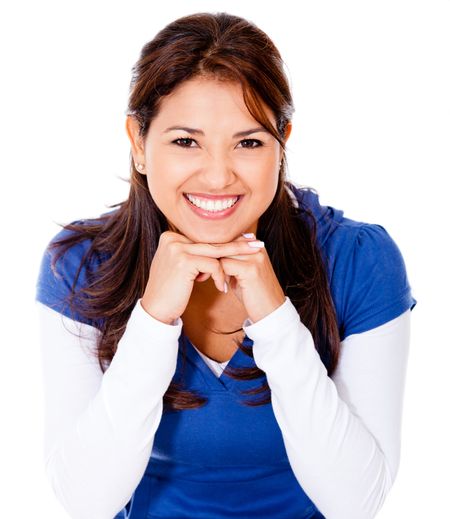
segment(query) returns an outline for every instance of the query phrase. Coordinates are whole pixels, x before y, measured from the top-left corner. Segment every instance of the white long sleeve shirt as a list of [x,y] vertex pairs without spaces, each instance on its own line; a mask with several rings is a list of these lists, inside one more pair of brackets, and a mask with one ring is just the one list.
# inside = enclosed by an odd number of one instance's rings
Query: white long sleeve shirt
[[[375,517],[393,483],[399,466],[403,396],[409,347],[410,310],[382,325],[368,331],[348,336],[341,342],[341,356],[337,370],[330,379],[315,347],[310,333],[303,323],[288,297],[274,312],[254,324],[247,319],[243,324],[244,331],[254,341],[253,351],[256,364],[265,371],[272,394],[272,406],[281,431],[292,470],[307,493],[327,519],[362,519]],[[143,475],[151,453],[155,433],[162,417],[162,400],[175,372],[182,320],[178,319],[172,326],[162,323],[146,313],[139,299],[132,312],[111,364],[103,375],[95,355],[96,328],[72,320],[36,301],[40,331],[45,404],[44,456],[47,475],[57,497],[72,518],[79,519],[110,519],[126,505]],[[215,362],[199,352],[218,377],[227,363]],[[281,339],[284,347],[277,347]]]

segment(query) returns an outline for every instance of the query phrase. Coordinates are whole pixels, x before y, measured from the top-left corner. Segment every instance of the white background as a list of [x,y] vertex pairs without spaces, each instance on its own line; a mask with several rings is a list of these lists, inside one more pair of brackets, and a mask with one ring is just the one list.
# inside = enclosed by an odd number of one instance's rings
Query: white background
[[39,264],[46,244],[59,229],[55,222],[67,223],[75,219],[99,216],[109,205],[126,199],[129,185],[119,178],[128,178],[129,148],[124,128],[130,73],[142,46],[172,19],[199,11],[225,11],[246,17],[268,33],[278,47],[286,63],[296,107],[288,153],[289,170],[292,180],[316,188],[322,204],[342,209],[349,218],[384,225],[401,249],[406,263],[409,280],[418,303],[412,314],[412,336],[405,399],[401,466],[396,481],[378,518],[450,517],[448,485],[450,422],[449,354],[448,211],[447,181],[450,173],[450,5],[448,1],[361,0],[276,2],[248,1],[91,2],[76,1],[5,2],[0,12],[1,92],[1,207],[2,231],[1,277],[2,355],[0,385],[2,417],[0,450],[2,517],[15,518],[35,517],[60,518],[68,517],[54,497],[44,475],[42,457],[42,386],[34,309],[34,293]]

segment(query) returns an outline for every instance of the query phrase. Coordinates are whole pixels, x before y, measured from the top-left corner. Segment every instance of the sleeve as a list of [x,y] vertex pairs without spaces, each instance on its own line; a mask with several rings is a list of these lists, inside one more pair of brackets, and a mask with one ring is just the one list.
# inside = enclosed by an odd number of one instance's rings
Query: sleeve
[[286,297],[285,303],[259,321],[253,324],[248,318],[244,323],[244,330],[254,342],[253,351],[255,362],[266,374],[271,393],[273,410],[281,431],[290,464],[299,483],[322,514],[328,519],[371,519],[379,511],[395,479],[399,464],[401,423],[404,384],[409,349],[410,311],[406,311],[395,319],[368,331],[352,335],[341,343],[341,356],[337,370],[330,379],[315,347],[311,333],[301,320],[291,301]]
[[343,312],[341,330],[341,339],[345,338],[352,334],[359,333],[372,329],[400,315],[408,309],[413,309],[417,302],[412,296],[405,265],[401,252],[384,227],[376,224],[363,224],[359,229],[349,256],[345,257],[345,266],[341,266],[342,272],[338,274],[341,285]]
[[[96,324],[92,321],[85,318],[78,312],[69,306],[69,297],[71,293],[72,284],[75,280],[77,272],[90,245],[90,240],[85,240],[69,248],[57,261],[54,270],[51,264],[56,251],[49,248],[51,244],[69,236],[71,231],[63,229],[55,235],[47,246],[41,260],[37,282],[35,300],[40,302],[59,313],[79,322],[93,326]],[[82,286],[86,286],[87,280],[87,271],[83,264],[74,290],[78,290]],[[73,223],[81,223],[81,221],[74,221]]]
[[178,339],[183,324],[180,318],[171,326],[155,319],[144,310],[139,299],[130,316],[124,333],[118,344],[117,351],[105,373],[101,372],[94,352],[98,329],[72,320],[37,301],[36,305],[38,316],[45,400],[44,455],[46,473],[56,497],[73,519],[111,519],[129,502],[145,471],[152,449],[155,434],[162,415],[162,399],[175,373],[178,349]]

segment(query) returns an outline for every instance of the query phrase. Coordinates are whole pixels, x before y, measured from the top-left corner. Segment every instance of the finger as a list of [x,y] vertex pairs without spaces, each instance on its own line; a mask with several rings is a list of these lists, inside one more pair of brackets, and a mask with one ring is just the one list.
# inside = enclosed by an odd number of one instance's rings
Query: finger
[[245,241],[251,241],[259,239],[254,235],[256,234],[253,233],[243,233],[237,237],[238,240]]
[[169,243],[170,242],[192,243],[194,243],[184,235],[183,234],[171,231],[164,231],[164,232],[160,234],[159,241],[160,243],[165,242]]
[[203,243],[183,244],[183,251],[189,254],[214,258],[218,258],[228,256],[247,255],[251,255],[259,252],[260,249],[264,247],[264,243],[258,240],[236,240],[235,241],[222,244],[207,244]]
[[[256,238],[254,233],[242,233],[236,237],[233,241],[236,242],[236,241],[245,242],[260,241]],[[235,255],[231,256],[226,256],[227,258],[236,259],[246,259],[244,258],[250,259],[252,255]],[[228,284],[230,276],[226,276],[226,280]],[[260,251],[263,247],[259,249]]]
[[195,279],[195,281],[200,282],[206,281],[206,280],[210,278],[210,274],[208,273],[200,273]]
[[[255,238],[254,239],[254,234],[250,233],[252,237],[248,236],[244,236],[243,234],[238,237],[237,237],[235,241],[247,242],[256,242],[264,246],[260,247],[254,247],[258,250],[261,251],[265,251],[265,247],[263,242]],[[246,260],[251,261],[251,256],[253,255],[241,255],[235,254],[233,255],[223,256],[224,259],[224,257],[232,259],[242,260]]]
[[225,275],[222,266],[218,260],[211,258],[199,256],[195,256],[188,257],[194,271],[193,275],[194,282],[199,274],[202,275],[207,274],[208,277],[211,276],[217,289],[222,292],[224,291]]
[[256,238],[254,233],[241,233],[233,240],[229,243],[238,242],[244,242],[259,241],[257,237]]
[[[253,233],[243,233],[238,236],[232,241],[242,241],[246,242],[251,241],[255,241],[256,239]],[[232,276],[225,274],[225,282],[228,288],[236,286],[237,281]],[[200,273],[195,280],[200,282],[204,281],[210,277],[210,274],[206,273]],[[235,259],[240,260],[245,259],[251,257],[247,255],[236,255],[234,256],[227,256],[227,258]],[[221,259],[218,260],[221,261]]]

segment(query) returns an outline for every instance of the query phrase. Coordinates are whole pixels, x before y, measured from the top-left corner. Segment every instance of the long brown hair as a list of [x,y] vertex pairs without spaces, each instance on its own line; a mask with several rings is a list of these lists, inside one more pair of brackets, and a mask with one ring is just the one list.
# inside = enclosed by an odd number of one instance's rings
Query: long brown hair
[[[182,82],[197,76],[213,77],[220,80],[233,81],[241,85],[245,103],[252,116],[276,138],[285,153],[285,129],[293,114],[294,108],[288,81],[283,69],[283,61],[276,47],[265,33],[248,20],[226,13],[199,13],[177,19],[168,25],[143,47],[139,59],[133,68],[128,109],[128,114],[139,122],[140,134],[145,137],[153,118],[157,115],[162,97],[169,94]],[[97,356],[103,373],[112,360],[132,310],[144,293],[152,260],[157,248],[160,234],[169,229],[168,222],[151,197],[145,176],[136,169],[130,153],[130,188],[128,200],[109,206],[115,209],[96,219],[82,220],[61,226],[72,232],[68,237],[51,243],[49,248],[58,250],[52,258],[52,266],[73,245],[88,239],[91,243],[79,266],[68,303],[79,315],[95,323],[100,331],[97,342]],[[258,238],[265,242],[267,252],[281,286],[296,308],[312,335],[317,350],[330,376],[334,371],[339,358],[340,342],[335,310],[322,257],[316,242],[316,224],[312,213],[301,204],[296,208],[287,192],[286,161],[283,157],[276,193],[272,202],[258,221]],[[184,389],[181,384],[172,381],[163,398],[164,410],[179,410],[200,407],[208,401],[206,397]],[[265,373],[259,368],[230,368],[226,372],[232,378],[249,380],[264,377]],[[268,382],[264,380],[258,389],[244,392],[248,394],[259,394],[260,398],[242,402],[248,406],[268,404],[271,400]],[[74,290],[82,267],[86,269],[88,282],[81,288]],[[271,109],[276,119],[276,128],[272,125],[263,108],[261,100]],[[237,341],[237,346],[252,357],[251,348]],[[95,269],[91,268],[93,258],[102,258]]]

